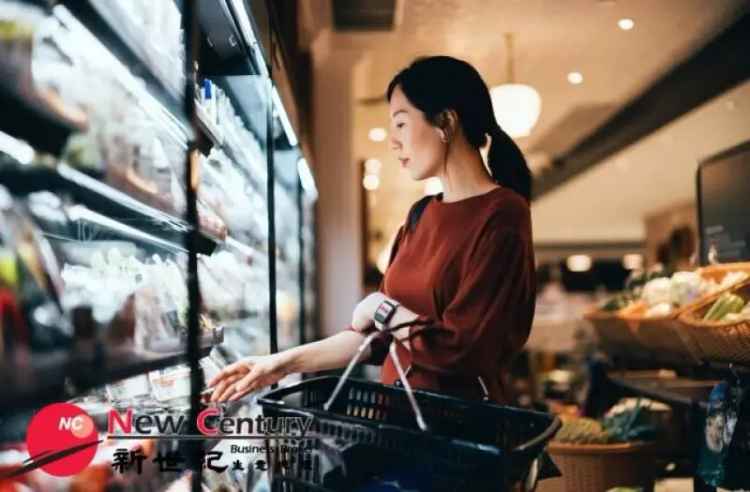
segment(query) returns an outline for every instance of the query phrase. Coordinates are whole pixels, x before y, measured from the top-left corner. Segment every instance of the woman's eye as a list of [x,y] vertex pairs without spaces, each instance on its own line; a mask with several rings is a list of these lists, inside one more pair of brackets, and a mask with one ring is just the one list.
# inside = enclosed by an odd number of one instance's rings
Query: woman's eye
[[400,129],[406,124],[402,123],[397,123],[396,126],[396,128]]

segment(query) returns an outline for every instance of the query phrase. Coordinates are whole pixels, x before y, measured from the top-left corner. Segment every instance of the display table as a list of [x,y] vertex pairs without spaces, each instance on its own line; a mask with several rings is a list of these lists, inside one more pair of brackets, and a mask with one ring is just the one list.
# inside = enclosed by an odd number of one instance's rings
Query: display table
[[679,371],[659,369],[637,370],[613,369],[603,362],[596,361],[590,365],[591,385],[584,412],[588,416],[595,417],[600,415],[623,397],[643,397],[671,405],[678,426],[683,430],[682,435],[673,435],[672,438],[681,442],[671,442],[670,453],[664,455],[663,477],[693,477],[695,492],[715,491],[715,488],[707,485],[696,475],[696,467],[704,432],[703,428],[709,395],[713,387],[722,379],[729,377],[742,377],[741,370],[727,366],[707,365],[687,371]]

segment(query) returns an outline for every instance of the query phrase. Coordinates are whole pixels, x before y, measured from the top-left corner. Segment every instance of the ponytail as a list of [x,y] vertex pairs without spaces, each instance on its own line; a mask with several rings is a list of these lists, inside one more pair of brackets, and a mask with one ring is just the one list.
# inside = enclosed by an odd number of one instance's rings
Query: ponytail
[[499,125],[493,122],[490,132],[491,144],[488,155],[488,164],[492,178],[499,184],[511,189],[530,201],[531,195],[531,174],[521,150],[516,144]]

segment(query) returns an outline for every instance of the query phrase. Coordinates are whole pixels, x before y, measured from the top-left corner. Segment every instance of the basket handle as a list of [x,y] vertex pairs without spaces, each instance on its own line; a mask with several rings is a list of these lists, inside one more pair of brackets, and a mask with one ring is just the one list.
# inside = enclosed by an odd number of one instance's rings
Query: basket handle
[[[414,395],[413,390],[407,379],[396,351],[396,345],[392,342],[389,347],[389,352],[397,371],[400,380],[404,387],[410,404],[415,414],[417,424],[421,430],[427,432],[429,429],[424,419],[420,408]],[[364,351],[382,331],[375,331],[366,337],[364,341],[361,343],[353,357],[350,361],[329,398],[323,406],[324,411],[328,411],[339,394],[346,380],[350,375],[353,369],[361,358]],[[382,332],[387,332],[394,331],[411,323],[394,326],[387,329],[383,329]]]

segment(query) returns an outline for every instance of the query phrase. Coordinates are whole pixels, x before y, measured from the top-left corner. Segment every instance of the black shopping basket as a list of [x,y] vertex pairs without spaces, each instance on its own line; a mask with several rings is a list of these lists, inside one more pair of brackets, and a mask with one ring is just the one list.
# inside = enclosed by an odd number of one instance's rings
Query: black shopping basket
[[270,436],[267,440],[270,479],[273,491],[345,491],[405,490],[434,491],[481,490],[505,491],[515,484],[525,484],[526,490],[533,490],[540,458],[547,443],[560,427],[560,420],[551,415],[483,402],[469,401],[432,392],[411,389],[401,368],[392,343],[390,352],[404,388],[347,378],[373,336],[362,345],[342,377],[317,377],[268,393],[258,400],[266,417],[297,417],[311,420],[311,425],[303,439]]

